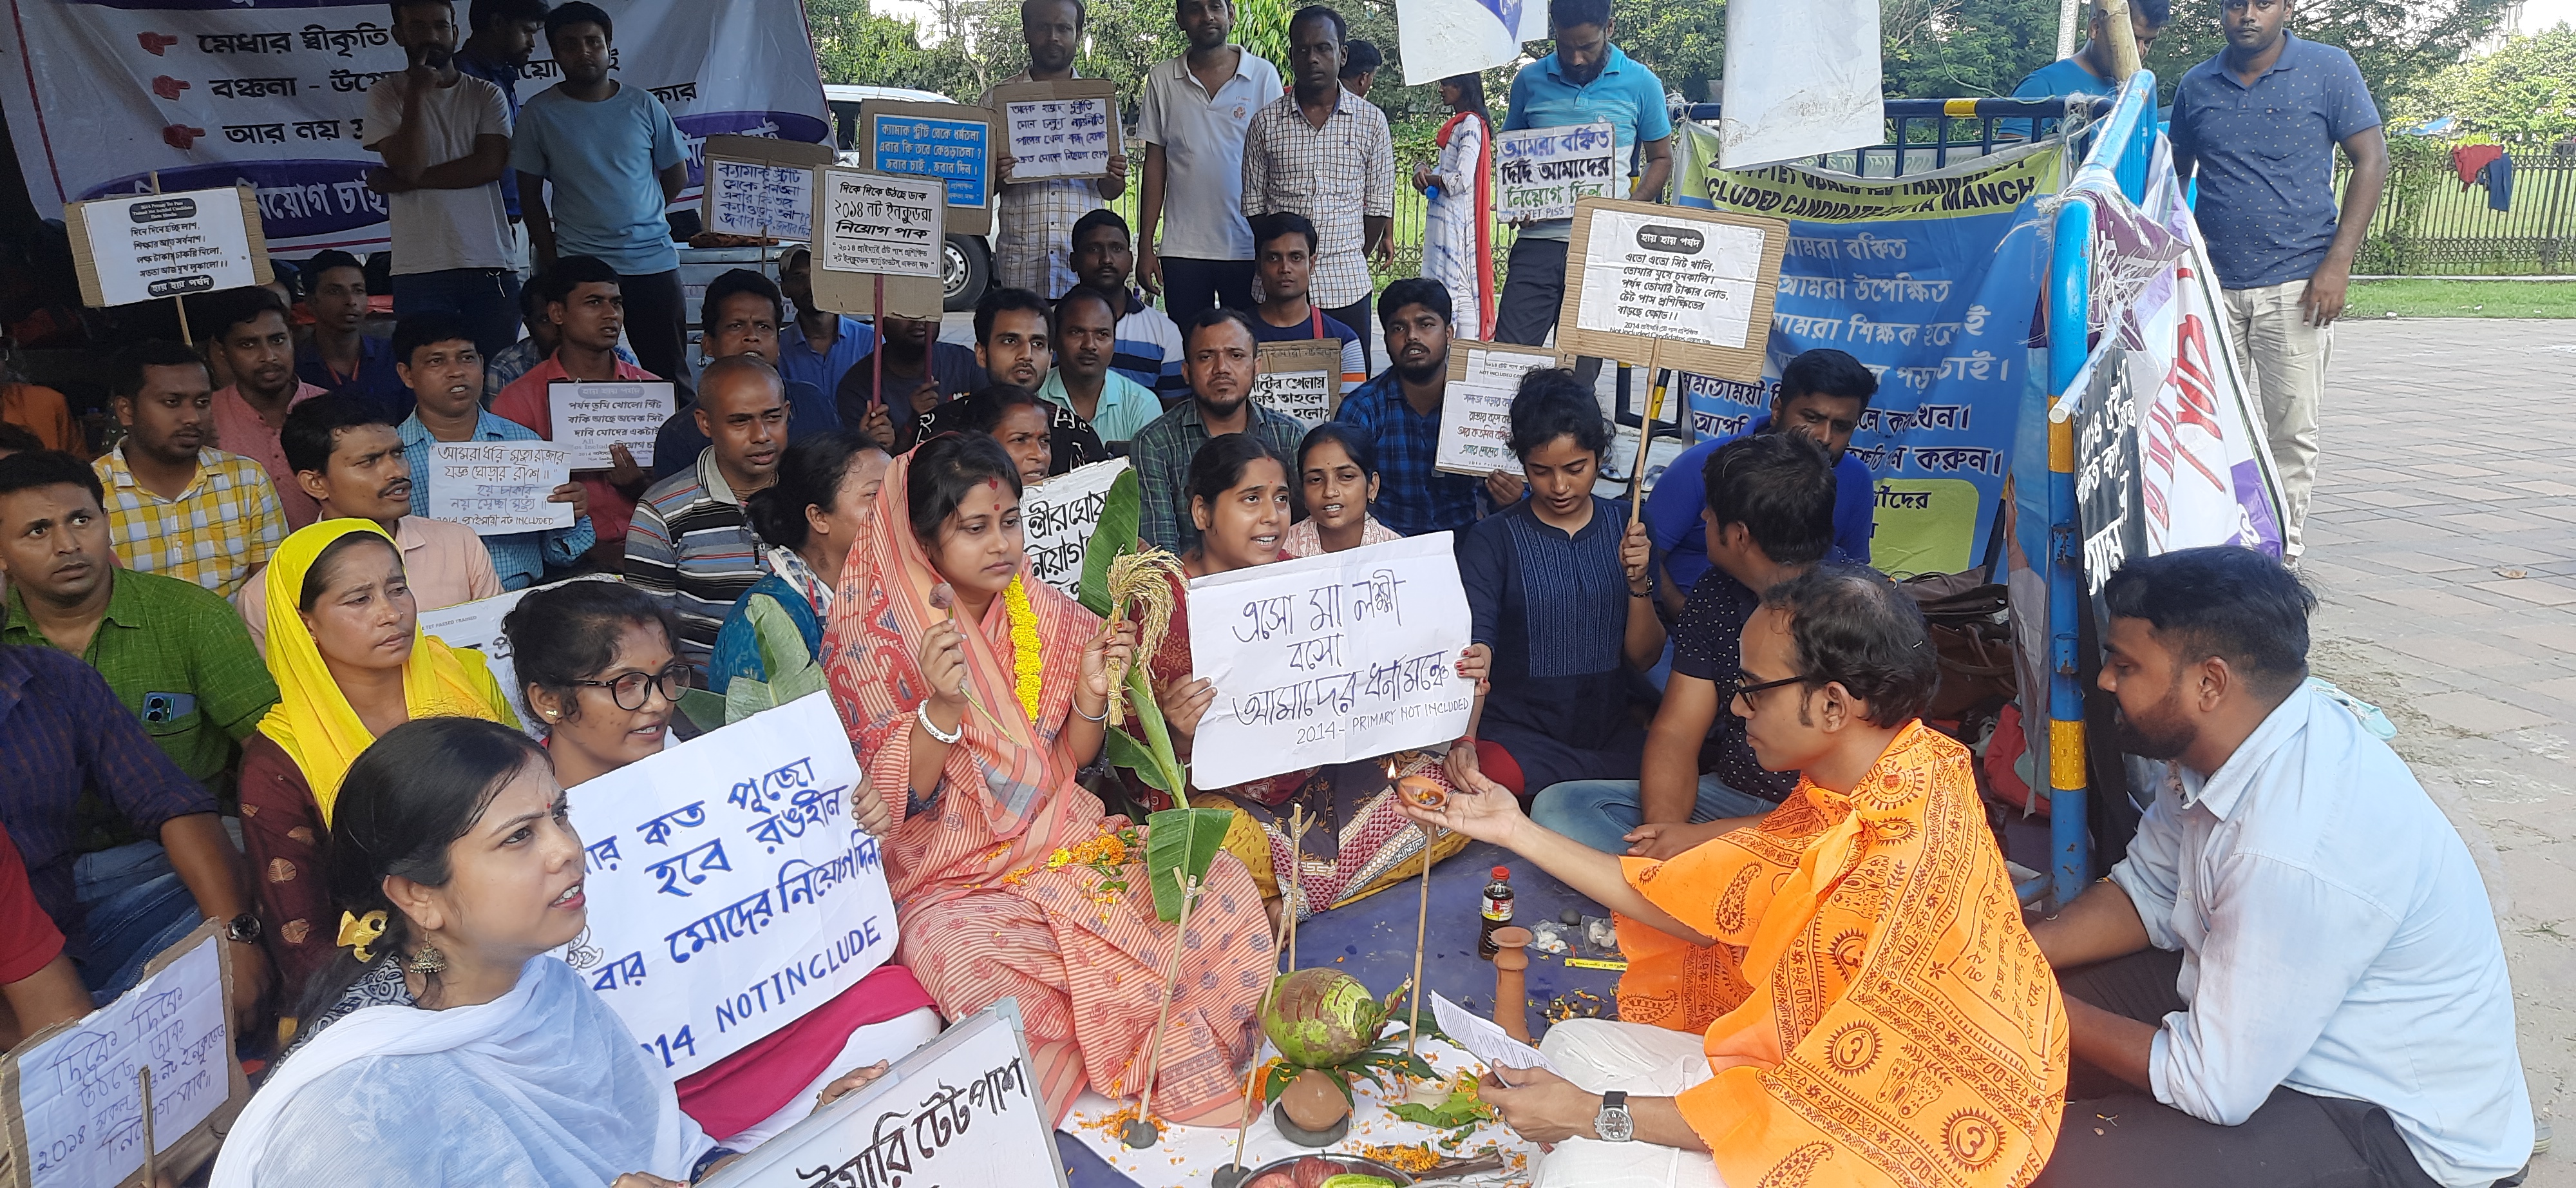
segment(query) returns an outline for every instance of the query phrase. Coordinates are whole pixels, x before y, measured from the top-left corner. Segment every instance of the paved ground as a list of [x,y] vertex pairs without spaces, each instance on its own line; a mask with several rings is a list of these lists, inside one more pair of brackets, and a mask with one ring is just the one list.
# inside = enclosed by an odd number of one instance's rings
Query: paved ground
[[2537,1113],[2565,1135],[2534,1167],[2534,1188],[2576,1186],[2576,1133],[2562,1117],[2576,1106],[2576,809],[2576,485],[2564,445],[2570,373],[2576,371],[2576,321],[2399,320],[2346,323],[2337,327],[2320,480],[2309,523],[2306,573],[2322,598],[2312,659],[2319,674],[2383,708],[2401,730],[2394,744],[2463,833],[2487,878],[2515,983],[2522,1056]]

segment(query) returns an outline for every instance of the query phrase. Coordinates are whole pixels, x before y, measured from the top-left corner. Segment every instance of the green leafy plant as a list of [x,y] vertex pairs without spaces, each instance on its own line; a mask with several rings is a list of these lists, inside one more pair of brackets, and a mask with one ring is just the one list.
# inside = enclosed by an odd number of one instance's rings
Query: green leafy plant
[[1223,844],[1233,813],[1220,809],[1177,808],[1149,814],[1144,858],[1159,919],[1170,921],[1178,920],[1182,894],[1180,879],[1203,880]]
[[[1106,618],[1123,618],[1130,600],[1141,601],[1166,592],[1156,559],[1168,563],[1170,554],[1144,548],[1138,537],[1141,514],[1141,489],[1133,469],[1118,474],[1105,496],[1101,517],[1086,548],[1078,599],[1085,608]],[[1170,608],[1166,605],[1159,616],[1148,609],[1145,635],[1123,677],[1134,719],[1132,732],[1119,720],[1116,703],[1105,733],[1104,752],[1111,765],[1135,772],[1143,783],[1180,801],[1188,784],[1188,769],[1178,756],[1152,688],[1148,666]]]
[[1449,1096],[1438,1105],[1424,1105],[1408,1101],[1391,1104],[1390,1112],[1402,1120],[1450,1132],[1440,1141],[1443,1148],[1454,1151],[1479,1127],[1498,1118],[1493,1107],[1482,1101],[1473,1088],[1473,1076],[1464,1074],[1451,1082]]

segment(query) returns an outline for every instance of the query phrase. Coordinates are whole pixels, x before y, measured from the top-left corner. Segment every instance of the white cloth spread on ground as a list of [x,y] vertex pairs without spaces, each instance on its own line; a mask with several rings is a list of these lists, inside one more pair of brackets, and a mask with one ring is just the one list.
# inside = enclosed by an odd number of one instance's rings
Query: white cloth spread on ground
[[489,1003],[437,1011],[378,1005],[351,1012],[284,1061],[244,1110],[224,1146],[211,1182],[219,1188],[316,1185],[398,1188],[452,1184],[604,1184],[635,1170],[685,1182],[693,1165],[714,1144],[684,1115],[665,1072],[649,1065],[624,1025],[570,969],[552,956],[532,959],[512,991]]

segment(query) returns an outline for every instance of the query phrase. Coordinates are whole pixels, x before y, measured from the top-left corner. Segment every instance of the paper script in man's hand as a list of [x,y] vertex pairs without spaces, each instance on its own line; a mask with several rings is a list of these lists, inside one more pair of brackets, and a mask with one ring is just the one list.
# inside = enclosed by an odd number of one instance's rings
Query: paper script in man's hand
[[1542,1068],[1562,1076],[1538,1049],[1512,1037],[1497,1024],[1457,1005],[1436,992],[1430,992],[1429,998],[1438,1026],[1452,1041],[1488,1066],[1517,1069]]

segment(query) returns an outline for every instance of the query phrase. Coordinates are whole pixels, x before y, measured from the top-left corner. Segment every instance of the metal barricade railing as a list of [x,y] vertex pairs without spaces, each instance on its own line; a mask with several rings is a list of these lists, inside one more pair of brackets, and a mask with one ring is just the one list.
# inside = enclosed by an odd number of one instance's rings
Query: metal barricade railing
[[[2054,135],[2068,115],[2069,98],[1924,98],[1884,100],[1887,143],[1804,158],[1799,163],[1865,177],[1898,177],[1938,170],[2003,148]],[[1721,104],[1697,103],[1675,108],[1675,117],[1713,124],[1720,119]],[[2110,112],[2111,99],[2091,99],[2089,115],[2096,120]],[[2089,133],[2078,131],[2079,144]]]
[[[2050,634],[2048,707],[2052,899],[2061,907],[2079,895],[2090,878],[2087,758],[2079,616],[2088,613],[2083,595],[2082,536],[2075,481],[2075,431],[2072,419],[2052,419],[2048,427],[2050,544],[2046,575]],[[2057,211],[2047,289],[2049,393],[2061,398],[2073,385],[2088,358],[2093,209],[2082,201],[2068,201]],[[2069,188],[2088,179],[2110,179],[2131,202],[2142,202],[2158,129],[2155,113],[2156,79],[2143,69],[2132,76],[2112,105]]]

